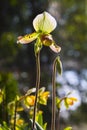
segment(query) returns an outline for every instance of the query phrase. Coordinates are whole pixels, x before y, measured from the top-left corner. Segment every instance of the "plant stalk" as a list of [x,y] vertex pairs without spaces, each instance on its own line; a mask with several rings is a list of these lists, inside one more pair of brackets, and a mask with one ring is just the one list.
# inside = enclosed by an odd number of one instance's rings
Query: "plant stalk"
[[53,64],[53,68],[52,81],[52,117],[51,126],[51,130],[55,130],[55,118],[56,108],[56,104],[55,100],[56,96],[56,87],[55,83],[56,73],[56,59],[55,59]]
[[40,53],[39,51],[36,55],[36,88],[35,99],[34,110],[33,121],[32,130],[35,130],[35,120],[36,114],[37,104],[38,92],[40,84]]

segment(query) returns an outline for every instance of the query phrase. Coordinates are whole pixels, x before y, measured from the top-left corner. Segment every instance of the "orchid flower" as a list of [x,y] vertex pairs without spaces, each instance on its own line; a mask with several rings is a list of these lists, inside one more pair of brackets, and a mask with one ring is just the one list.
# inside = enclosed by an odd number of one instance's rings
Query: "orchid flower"
[[54,17],[52,17],[48,12],[44,12],[36,16],[34,20],[33,21],[33,26],[35,30],[36,31],[30,34],[26,34],[25,36],[19,36],[17,42],[18,43],[25,44],[30,43],[35,40],[36,40],[36,41],[34,48],[35,46],[34,50],[35,48],[35,53],[39,53],[37,52],[40,51],[43,45],[51,47],[50,48],[50,49],[57,53],[60,52],[61,48],[62,47],[57,46],[54,40],[53,39],[51,34],[50,33],[56,28],[57,24],[57,23]]
[[67,106],[72,106],[74,103],[75,102],[77,101],[77,98],[73,97],[67,97],[64,101],[66,106],[69,107]]

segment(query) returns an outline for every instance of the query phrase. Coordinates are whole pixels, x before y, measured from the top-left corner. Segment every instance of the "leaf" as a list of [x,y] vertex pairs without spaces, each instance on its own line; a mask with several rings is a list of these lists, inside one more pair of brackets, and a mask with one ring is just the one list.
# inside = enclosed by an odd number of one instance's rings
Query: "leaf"
[[8,124],[4,121],[3,120],[3,125],[2,129],[5,130],[12,130],[6,125]]
[[3,94],[0,88],[0,105],[3,101]]
[[43,126],[40,126],[38,122],[36,122],[36,126],[37,130],[45,130],[41,127]]
[[25,44],[29,43],[33,41],[37,38],[39,34],[35,32],[34,33],[28,34],[24,36],[19,36],[17,40],[17,43]]
[[10,115],[14,115],[15,103],[14,101],[10,102],[8,104],[8,111]]
[[[35,122],[35,130],[44,130],[39,124],[38,122]],[[31,123],[33,123],[33,121],[34,120],[30,119]]]
[[56,58],[56,62],[57,64],[56,65],[58,73],[61,75],[62,73],[62,63],[59,56]]
[[63,130],[72,130],[72,127],[67,127]]
[[43,127],[43,120],[42,111],[39,111],[36,116],[37,116],[37,121],[39,124],[39,125]]
[[34,20],[33,19],[33,24],[34,28],[36,31],[40,31],[50,33],[51,32],[56,28],[57,24],[57,23],[54,17],[52,16],[47,12],[44,12],[36,16]]
[[47,123],[44,123],[44,127],[43,125],[44,130],[48,129],[47,128]]

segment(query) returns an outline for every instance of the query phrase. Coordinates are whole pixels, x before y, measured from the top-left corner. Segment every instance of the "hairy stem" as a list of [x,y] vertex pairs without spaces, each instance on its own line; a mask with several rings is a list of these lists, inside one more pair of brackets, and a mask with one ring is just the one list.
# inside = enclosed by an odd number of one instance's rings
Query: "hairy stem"
[[40,53],[39,51],[36,55],[36,75],[37,73],[36,78],[36,89],[35,100],[34,109],[33,122],[32,130],[35,130],[35,120],[36,114],[37,104],[38,92],[40,84]]
[[56,73],[56,59],[55,59],[53,64],[53,68],[52,81],[52,117],[51,130],[55,130],[55,117],[56,109],[55,111],[56,102],[55,104],[56,91],[55,83]]

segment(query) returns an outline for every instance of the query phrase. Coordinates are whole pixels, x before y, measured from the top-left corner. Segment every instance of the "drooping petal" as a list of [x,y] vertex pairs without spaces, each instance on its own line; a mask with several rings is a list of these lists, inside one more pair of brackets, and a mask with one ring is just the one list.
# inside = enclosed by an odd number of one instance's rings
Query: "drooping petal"
[[36,16],[34,20],[33,19],[33,24],[34,28],[36,31],[40,31],[50,33],[51,32],[56,28],[57,24],[57,23],[54,17],[52,16],[47,12],[44,12]]
[[61,51],[61,47],[55,44],[51,44],[53,45],[50,45],[51,50],[55,52],[55,53],[59,53]]
[[28,34],[24,36],[19,36],[17,42],[18,43],[25,44],[29,43],[33,41],[37,38],[39,34],[35,32],[34,33]]

